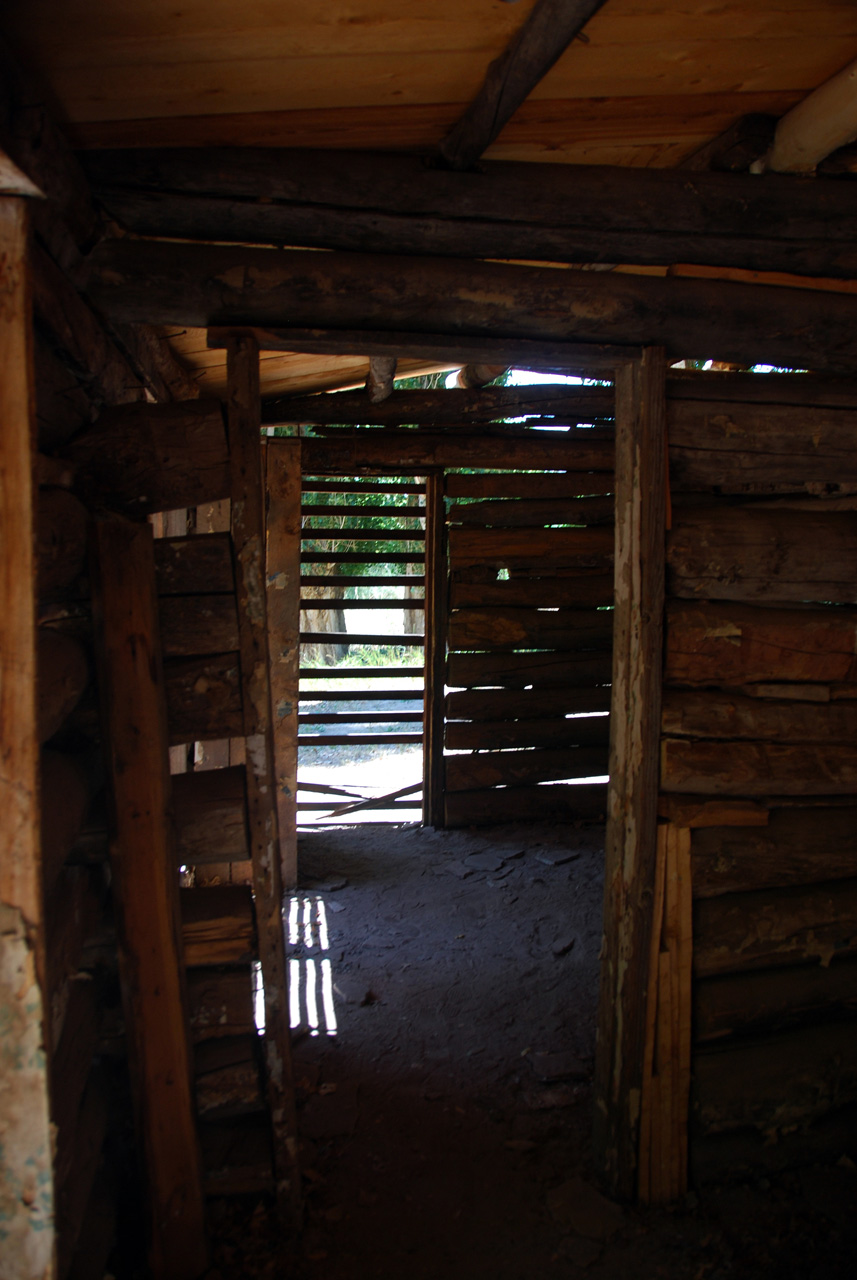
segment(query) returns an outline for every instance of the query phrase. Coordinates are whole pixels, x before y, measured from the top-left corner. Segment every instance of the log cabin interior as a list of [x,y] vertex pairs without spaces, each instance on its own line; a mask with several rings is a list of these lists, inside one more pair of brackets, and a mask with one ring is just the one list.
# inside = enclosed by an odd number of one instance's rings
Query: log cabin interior
[[[194,1280],[209,1268],[207,1203],[267,1193],[291,1249],[301,1236],[302,1166],[288,1011],[282,896],[301,884],[296,815],[302,475],[338,484],[421,477],[425,523],[424,824],[440,830],[495,822],[608,820],[590,1169],[602,1193],[627,1206],[674,1206],[709,1179],[857,1158],[857,336],[857,6],[840,0],[454,0],[418,7],[408,0],[192,1],[33,0],[4,10],[0,96],[0,553],[4,596],[0,618],[0,1027],[0,1246],[7,1277],[121,1278],[122,1168],[140,1169],[143,1256],[154,1280]],[[461,369],[456,387],[404,391],[395,379]],[[490,386],[511,367],[558,376],[539,387]],[[190,887],[179,867],[225,868],[216,885]]]

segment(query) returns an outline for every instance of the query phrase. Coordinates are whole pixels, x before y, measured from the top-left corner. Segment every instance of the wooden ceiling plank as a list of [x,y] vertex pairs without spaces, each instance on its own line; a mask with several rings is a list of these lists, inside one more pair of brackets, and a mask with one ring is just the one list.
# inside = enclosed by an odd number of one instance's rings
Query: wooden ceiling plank
[[506,49],[489,67],[485,80],[477,95],[442,143],[438,151],[442,161],[452,169],[469,170],[500,132],[505,124],[581,32],[588,21],[604,4],[606,0],[538,0],[525,22]]

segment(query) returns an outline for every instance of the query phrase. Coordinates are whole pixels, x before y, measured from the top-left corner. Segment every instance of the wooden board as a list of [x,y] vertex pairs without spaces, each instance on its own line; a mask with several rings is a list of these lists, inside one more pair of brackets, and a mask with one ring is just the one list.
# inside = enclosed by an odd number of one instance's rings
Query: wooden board
[[[667,396],[670,403],[669,414],[673,413],[673,401],[691,400],[726,402],[727,410],[739,404],[742,413],[747,413],[749,405],[798,405],[802,406],[853,409],[857,408],[857,382],[848,375],[831,376],[808,373],[756,373],[740,371],[671,369],[667,384]],[[707,413],[716,414],[716,407],[709,403]],[[803,441],[799,447],[808,448],[808,441]]]
[[252,1033],[255,1026],[254,1017],[252,973],[247,965],[216,968],[189,969],[187,975],[188,998],[191,1032],[194,1040]]
[[773,700],[707,691],[681,691],[665,690],[662,708],[662,731],[664,735],[709,739],[768,740],[781,743],[849,743],[857,739],[857,704],[846,701],[834,702],[818,702],[798,700]]
[[694,832],[692,843],[694,895],[698,897],[709,897],[741,891],[823,882],[851,876],[857,863],[857,810],[851,807],[827,808],[822,807],[772,810],[765,826],[701,829]]
[[276,780],[279,836],[283,889],[294,890],[298,878],[296,816],[298,703],[300,647],[301,440],[284,441],[276,451],[266,449],[266,491],[267,495],[266,580],[274,761]]
[[238,653],[229,653],[203,658],[175,658],[164,664],[165,686],[171,744],[239,736],[242,729],[242,708]]
[[740,604],[685,604],[671,601],[667,610],[665,672],[665,682],[680,685],[712,685],[737,686],[759,682],[857,682],[857,612],[846,609],[811,610],[756,608]]
[[857,960],[847,958],[823,967],[816,964],[736,974],[700,980],[694,986],[694,1021],[696,1042],[714,1041],[731,1035],[776,1030],[803,1023],[823,1012],[825,1018],[853,1014],[857,1008]]
[[447,687],[470,688],[490,686],[504,688],[524,688],[531,685],[536,689],[575,687],[609,683],[611,676],[611,659],[609,654],[541,653],[524,653],[520,654],[451,654],[448,659]]
[[568,785],[557,783],[531,786],[511,786],[500,789],[494,788],[447,793],[444,802],[445,821],[447,826],[493,825],[500,822],[559,820],[566,821],[582,820],[603,821],[607,803],[607,784],[590,784]]
[[585,609],[609,606],[614,602],[613,573],[587,573],[572,577],[551,577],[549,571],[544,578],[536,576],[517,577],[487,582],[467,581],[461,572],[454,575],[450,585],[450,607],[454,609],[475,608],[495,606],[518,608],[578,608]]
[[857,601],[854,565],[857,558],[857,512],[802,512],[799,518],[789,511],[770,511],[753,508],[711,508],[676,511],[667,543],[668,589],[673,596],[771,602],[815,601],[845,604]]
[[611,495],[551,500],[547,499],[464,502],[458,502],[451,508],[449,516],[451,524],[503,527],[517,527],[540,528],[546,526],[590,525],[612,523],[614,516],[614,502]]
[[161,637],[164,655],[168,658],[216,654],[233,651],[238,648],[238,621],[235,598],[232,594],[200,595],[187,596],[172,595],[162,597],[159,603]]
[[661,659],[664,598],[664,537],[667,505],[665,391],[666,362],[661,348],[648,348],[640,361],[616,373],[616,606],[614,620],[609,799],[605,870],[604,922],[595,1081],[596,1114],[595,1141],[596,1166],[612,1193],[628,1199],[637,1192],[639,1097],[644,1067],[645,1015],[657,841],[657,743],[660,723]]
[[231,550],[231,540],[228,533],[213,533],[186,537],[157,539],[155,546],[156,579],[159,596],[223,593],[234,592],[234,577]]
[[469,564],[524,567],[530,565],[544,573],[550,568],[569,567],[590,567],[603,569],[613,562],[613,530],[606,528],[586,528],[538,530],[498,529],[485,530],[453,527],[450,531],[449,550],[452,571]]
[[823,884],[746,892],[699,900],[694,905],[694,973],[697,978],[732,972],[773,967],[815,960],[826,966],[834,959],[857,953],[857,881],[849,879]]
[[329,424],[371,424],[388,426],[419,424],[424,427],[451,425],[463,430],[469,425],[531,415],[556,416],[558,422],[591,422],[594,417],[611,417],[613,410],[612,388],[558,384],[538,386],[491,386],[475,390],[448,388],[428,390],[396,390],[384,400],[374,404],[365,391],[341,392],[334,401],[324,395],[270,399],[263,402],[262,423]]
[[467,755],[446,756],[445,761],[447,791],[451,792],[495,786],[590,777],[606,774],[608,753],[605,748],[580,747],[563,750],[503,751],[481,751]]
[[795,745],[772,742],[727,742],[666,738],[661,741],[661,787],[666,792],[718,795],[756,796],[797,795],[857,795],[857,746],[849,744],[821,745]]
[[[612,493],[615,483],[612,471],[531,474],[516,472],[504,472],[481,474],[453,473],[447,477],[447,497],[454,499],[536,499],[548,501],[577,498],[581,496]],[[458,510],[458,503],[451,510]]]
[[525,649],[547,649],[566,650],[603,649],[611,647],[613,631],[613,610],[497,609],[463,609],[450,614],[448,639],[449,649],[459,651]]
[[124,1014],[137,1090],[135,1100],[138,1130],[148,1170],[152,1268],[157,1275],[193,1280],[207,1265],[201,1168],[191,1094],[187,1012],[183,989],[183,953],[179,930],[177,858],[171,820],[165,690],[157,628],[153,541],[149,526],[102,519],[94,525],[93,596],[101,689],[115,807],[116,843],[110,846],[114,905],[118,919]]
[[556,713],[558,707],[562,707],[566,715],[610,710],[611,692],[609,687],[581,688],[570,687],[564,689],[486,690],[471,690],[449,693],[446,698],[445,713],[447,721],[466,720],[502,720],[506,721],[535,719]]
[[[463,722],[457,721],[446,722],[445,745],[449,750],[478,750],[523,747],[609,746],[609,716],[566,718]],[[560,701],[555,697],[555,705]]]
[[173,780],[173,798],[179,859],[181,864],[195,866],[213,862],[222,863],[246,861],[249,857],[246,824],[246,791],[244,770],[240,765],[176,775]]
[[251,888],[243,885],[230,885],[181,890],[182,933],[185,959],[188,967],[237,964],[248,964],[257,955],[257,940]]
[[[419,474],[433,467],[457,468],[466,467],[539,469],[552,468],[564,471],[570,468],[613,471],[613,445],[606,441],[592,441],[591,432],[541,433],[507,437],[420,433],[372,430],[361,432],[341,432],[325,437],[306,437],[302,445],[303,466],[306,473],[358,474],[363,470],[374,470],[382,474],[396,473]],[[274,439],[268,447],[279,447]]]

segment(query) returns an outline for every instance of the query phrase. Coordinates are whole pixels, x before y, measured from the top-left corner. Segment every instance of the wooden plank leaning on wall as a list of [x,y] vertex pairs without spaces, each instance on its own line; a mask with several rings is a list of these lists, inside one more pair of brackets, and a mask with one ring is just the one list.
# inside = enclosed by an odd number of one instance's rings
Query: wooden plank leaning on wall
[[655,880],[657,833],[658,749],[660,718],[666,510],[667,506],[665,388],[666,363],[662,348],[647,348],[640,361],[616,371],[616,470],[615,621],[613,662],[612,731],[605,876],[604,925],[596,1066],[595,1156],[602,1178],[612,1194],[630,1200],[637,1192],[637,1150],[644,1050],[646,995]]
[[19,186],[0,152],[0,289],[3,299],[0,321],[0,595],[0,802],[0,1004],[5,1035],[0,1056],[3,1101],[0,1110],[0,1218],[3,1222],[3,1255],[10,1274],[36,1278],[51,1271],[54,1250],[52,1161],[42,1012],[45,977],[36,690],[36,644],[32,363],[27,200],[5,192]]

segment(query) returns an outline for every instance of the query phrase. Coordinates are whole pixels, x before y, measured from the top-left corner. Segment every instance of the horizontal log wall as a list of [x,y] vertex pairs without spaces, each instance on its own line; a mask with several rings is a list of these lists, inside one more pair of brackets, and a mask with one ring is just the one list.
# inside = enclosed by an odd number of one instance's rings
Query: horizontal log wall
[[[801,1130],[857,1100],[857,1071],[854,982],[857,949],[857,608],[857,482],[853,444],[857,427],[857,382],[844,378],[726,373],[678,376],[670,380],[668,405],[672,527],[667,538],[667,603],[661,749],[661,810],[674,821],[692,827],[694,1056],[691,1115],[692,1161],[705,1177],[717,1172],[716,1152],[732,1160],[740,1137],[758,1163],[759,1149],[748,1137]],[[783,1144],[816,1141],[794,1135]]]
[[[567,432],[561,471],[540,472],[539,439],[528,458],[516,441],[516,455],[497,458],[495,465],[509,469],[480,473],[448,472],[446,479],[449,568],[450,572],[445,717],[445,815],[448,826],[531,818],[594,818],[605,812],[606,786],[572,781],[607,774],[613,612],[613,462],[611,433],[603,428]],[[610,390],[609,411],[612,415],[612,389],[598,389],[603,402]]]

